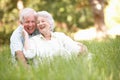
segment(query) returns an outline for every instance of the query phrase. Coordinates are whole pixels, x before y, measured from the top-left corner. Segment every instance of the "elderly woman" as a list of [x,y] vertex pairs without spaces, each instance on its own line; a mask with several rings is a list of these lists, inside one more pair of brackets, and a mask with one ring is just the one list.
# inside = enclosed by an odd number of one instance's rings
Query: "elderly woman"
[[54,26],[54,20],[50,13],[49,13],[46,11],[41,11],[37,13],[37,27],[39,31],[42,34],[39,34],[29,39],[28,36],[28,35],[25,30],[23,31],[25,36],[25,40],[24,49],[25,57],[29,59],[30,58],[34,58],[36,56],[40,58],[44,58],[48,57],[50,58],[54,56],[59,56],[57,55],[61,56],[68,57],[72,55],[77,55],[82,54],[87,51],[87,47],[84,45],[80,43],[74,41],[69,37],[63,33],[61,32],[53,32]]

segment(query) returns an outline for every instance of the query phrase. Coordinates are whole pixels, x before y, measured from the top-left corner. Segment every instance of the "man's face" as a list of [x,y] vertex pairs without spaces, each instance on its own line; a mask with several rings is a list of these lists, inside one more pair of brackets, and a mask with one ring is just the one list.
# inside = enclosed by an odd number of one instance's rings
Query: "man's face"
[[28,15],[30,16],[25,16],[24,19],[24,24],[23,22],[24,29],[29,33],[27,34],[31,34],[35,31],[36,27],[36,20],[34,15]]

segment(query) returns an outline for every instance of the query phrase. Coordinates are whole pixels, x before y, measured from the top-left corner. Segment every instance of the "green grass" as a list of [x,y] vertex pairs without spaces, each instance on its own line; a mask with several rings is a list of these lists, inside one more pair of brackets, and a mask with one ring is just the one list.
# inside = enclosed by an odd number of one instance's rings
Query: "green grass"
[[59,57],[55,57],[55,59],[51,62],[47,63],[46,61],[41,64],[37,67],[36,67],[32,65],[27,69],[20,65],[15,65],[11,63],[11,59],[9,45],[3,45],[1,49],[0,47],[0,78],[3,80],[120,80],[120,38],[115,38],[117,39],[108,39],[104,41],[99,42],[97,41],[84,41],[83,43],[87,45],[90,52],[93,54],[92,59],[88,60],[88,58],[83,56],[77,57],[79,58],[74,58],[74,55],[71,60],[66,60],[63,58]]

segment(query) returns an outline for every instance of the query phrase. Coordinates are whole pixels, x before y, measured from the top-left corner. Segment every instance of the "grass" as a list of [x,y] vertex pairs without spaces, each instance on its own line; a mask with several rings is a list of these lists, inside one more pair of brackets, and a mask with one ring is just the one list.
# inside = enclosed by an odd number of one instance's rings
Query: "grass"
[[3,80],[119,80],[120,78],[120,38],[115,38],[117,39],[108,39],[104,41],[99,42],[97,41],[84,41],[83,43],[87,45],[90,52],[93,54],[92,59],[87,59],[89,58],[81,56],[78,58],[74,58],[74,55],[71,60],[66,60],[63,58],[59,57],[55,57],[55,59],[51,62],[47,63],[46,61],[41,64],[37,67],[36,67],[32,65],[27,69],[20,65],[19,64],[17,65],[11,63],[11,59],[9,45],[3,45],[1,49],[0,47],[0,78]]

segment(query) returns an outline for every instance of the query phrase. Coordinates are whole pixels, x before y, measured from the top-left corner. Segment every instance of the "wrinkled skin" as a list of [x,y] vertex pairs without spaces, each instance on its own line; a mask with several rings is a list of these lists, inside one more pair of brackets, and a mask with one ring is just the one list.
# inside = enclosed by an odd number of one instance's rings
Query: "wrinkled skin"
[[27,34],[31,34],[35,31],[36,27],[36,21],[35,16],[31,14],[31,15],[24,17],[24,23],[22,24],[24,27],[24,29],[29,33]]

